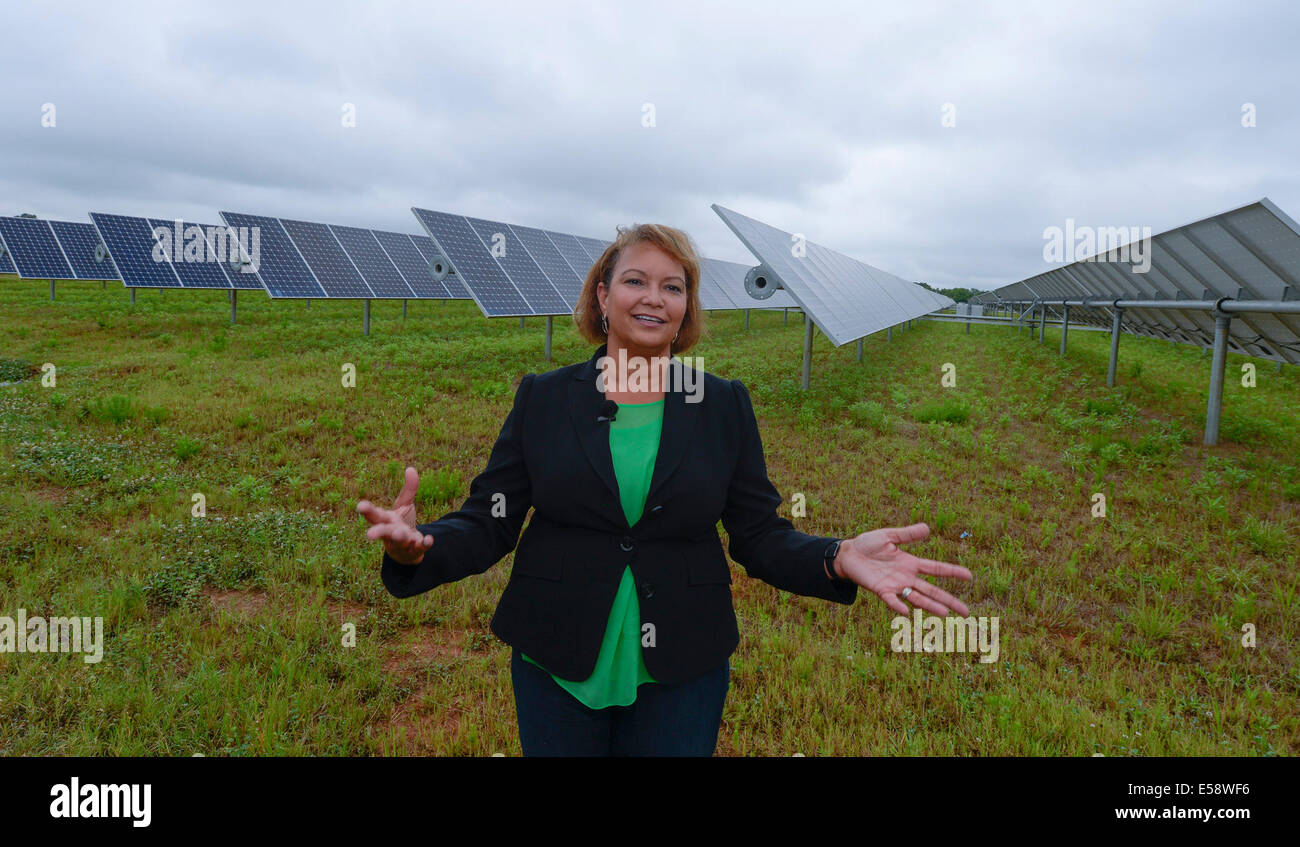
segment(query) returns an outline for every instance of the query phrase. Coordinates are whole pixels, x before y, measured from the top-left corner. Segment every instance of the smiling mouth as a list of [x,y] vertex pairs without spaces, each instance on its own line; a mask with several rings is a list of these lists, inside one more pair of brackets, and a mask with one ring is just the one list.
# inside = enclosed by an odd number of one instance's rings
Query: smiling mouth
[[635,321],[648,325],[657,326],[665,324],[666,321],[648,316],[633,316]]

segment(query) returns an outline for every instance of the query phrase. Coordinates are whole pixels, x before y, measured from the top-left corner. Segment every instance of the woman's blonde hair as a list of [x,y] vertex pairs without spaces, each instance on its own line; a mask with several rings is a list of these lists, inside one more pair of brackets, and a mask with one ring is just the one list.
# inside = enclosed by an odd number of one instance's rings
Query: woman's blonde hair
[[586,277],[573,318],[580,334],[593,343],[607,342],[607,333],[601,328],[601,314],[597,292],[597,285],[608,285],[623,250],[635,244],[647,243],[659,248],[683,267],[686,277],[687,306],[677,338],[670,347],[673,354],[688,350],[699,341],[703,330],[703,315],[699,293],[700,265],[696,248],[688,235],[679,229],[659,224],[636,224],[631,227],[617,227],[617,237],[590,269]]

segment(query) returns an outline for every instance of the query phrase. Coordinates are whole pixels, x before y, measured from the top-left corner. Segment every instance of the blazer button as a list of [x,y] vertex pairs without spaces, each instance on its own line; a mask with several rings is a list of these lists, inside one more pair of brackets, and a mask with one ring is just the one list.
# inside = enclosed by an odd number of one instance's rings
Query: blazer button
[[663,507],[662,505],[656,505],[649,511],[653,514],[658,514],[662,511]]
[[624,552],[628,552],[634,549],[634,539],[630,536],[624,536],[621,543],[621,548]]
[[642,591],[642,599],[649,599],[653,597],[654,593],[654,585],[650,583],[645,583],[641,585]]

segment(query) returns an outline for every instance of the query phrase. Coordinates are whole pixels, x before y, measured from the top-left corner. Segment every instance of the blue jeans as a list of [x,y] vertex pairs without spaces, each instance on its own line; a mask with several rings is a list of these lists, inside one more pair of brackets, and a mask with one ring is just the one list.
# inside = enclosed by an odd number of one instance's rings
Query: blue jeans
[[547,671],[522,659],[518,651],[512,648],[511,670],[522,750],[525,756],[711,756],[714,752],[729,684],[729,664],[726,660],[715,670],[679,684],[645,683],[638,686],[636,699],[631,705],[592,710],[555,682]]

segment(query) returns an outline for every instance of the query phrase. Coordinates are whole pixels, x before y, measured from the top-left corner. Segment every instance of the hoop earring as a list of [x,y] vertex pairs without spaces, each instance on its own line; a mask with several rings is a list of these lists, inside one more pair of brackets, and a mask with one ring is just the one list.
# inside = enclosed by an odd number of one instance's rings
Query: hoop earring
[[675,344],[680,334],[680,329],[675,335],[673,341]]
[[604,314],[602,314],[601,322],[602,326],[602,331],[608,336],[608,327],[607,316]]

